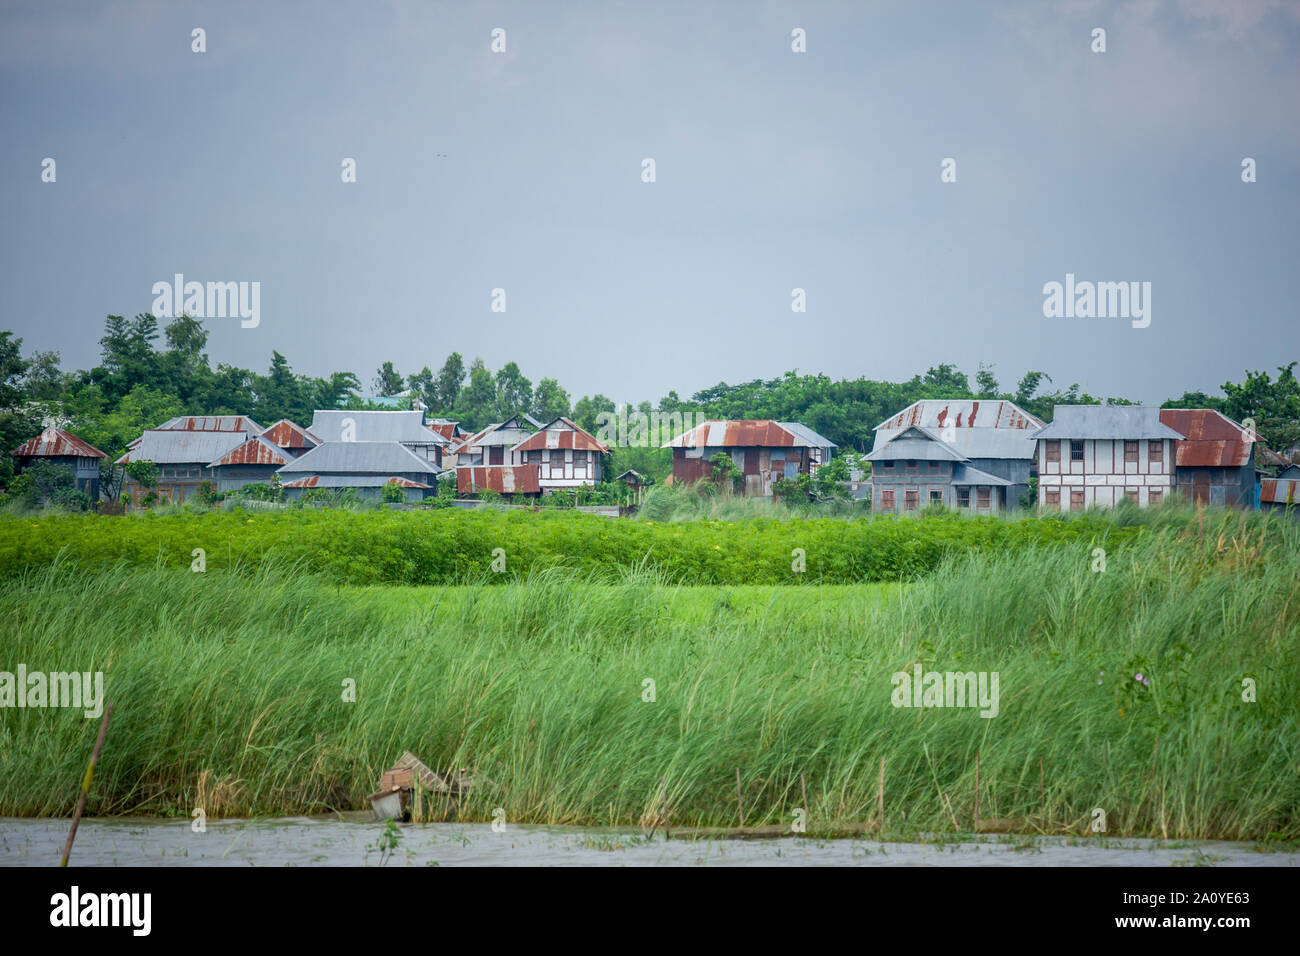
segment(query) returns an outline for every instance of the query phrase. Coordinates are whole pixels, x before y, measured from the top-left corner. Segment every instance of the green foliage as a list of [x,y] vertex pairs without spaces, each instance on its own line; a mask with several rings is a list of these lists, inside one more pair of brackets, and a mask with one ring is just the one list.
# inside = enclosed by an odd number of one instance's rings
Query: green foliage
[[738,492],[742,490],[744,485],[744,473],[737,467],[729,454],[725,452],[717,452],[709,459],[710,471],[709,477],[712,482],[719,490],[729,492]]
[[137,483],[148,490],[156,487],[158,478],[158,470],[156,465],[153,461],[146,459],[140,459],[127,462],[125,468],[126,474]]
[[72,510],[84,511],[90,508],[91,502],[88,496],[77,489],[72,468],[43,459],[34,459],[9,484],[6,503],[12,509],[23,511],[49,507]]
[[396,479],[390,479],[383,487],[381,493],[382,500],[386,503],[403,503],[406,499],[406,490]]
[[[275,553],[342,583],[452,583],[487,570],[493,548],[504,547],[511,556],[509,573],[491,576],[495,582],[554,565],[610,574],[649,561],[675,580],[704,584],[771,583],[838,583],[899,580],[931,572],[950,554],[995,551],[1059,542],[1120,547],[1145,533],[1141,522],[1120,528],[1110,517],[1088,512],[1011,521],[954,514],[927,518],[879,517],[848,520],[824,517],[779,521],[772,502],[737,497],[717,499],[718,507],[735,509],[726,520],[656,521],[660,489],[648,497],[641,521],[618,521],[552,506],[537,512],[493,509],[347,512],[359,504],[354,490],[306,489],[299,502],[333,506],[326,510],[225,511],[117,518],[78,516],[0,520],[0,577],[51,564],[62,548],[73,546],[61,559],[92,570],[122,559],[136,565],[188,566],[194,546],[207,549],[209,569],[237,563],[251,569]],[[809,555],[806,574],[791,575],[789,555],[798,546]],[[1137,511],[1136,521],[1150,520],[1146,512]]]

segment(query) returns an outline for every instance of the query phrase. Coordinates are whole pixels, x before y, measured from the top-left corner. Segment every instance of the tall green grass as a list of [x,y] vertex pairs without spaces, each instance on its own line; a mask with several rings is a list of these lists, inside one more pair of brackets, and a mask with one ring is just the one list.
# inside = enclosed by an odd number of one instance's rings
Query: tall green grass
[[[514,822],[630,824],[658,811],[661,779],[672,827],[738,824],[736,769],[740,770],[746,824],[788,824],[796,807],[806,808],[811,832],[874,819],[882,758],[886,833],[965,830],[975,826],[977,754],[979,818],[1011,820],[1017,829],[1082,833],[1101,807],[1110,834],[1179,838],[1300,838],[1300,641],[1300,544],[1296,530],[1223,515],[1218,524],[1155,526],[1095,570],[1090,541],[949,556],[934,574],[913,584],[807,588],[674,586],[644,566],[612,580],[554,568],[512,583],[424,588],[342,588],[273,560],[248,573],[117,567],[89,577],[59,566],[29,571],[0,585],[1,669],[104,670],[115,715],[89,804],[91,813],[251,815],[360,807],[382,770],[407,748],[437,769],[469,767],[492,780],[461,806],[461,819],[489,819],[497,806]],[[68,814],[94,737],[95,722],[68,711],[0,710],[0,815]],[[890,676],[920,661],[927,670],[1000,672],[1000,715],[983,720],[974,709],[894,709]],[[341,700],[346,678],[357,681],[356,703]],[[1246,676],[1258,685],[1254,704],[1241,699]],[[655,681],[655,701],[645,702],[646,678]]]

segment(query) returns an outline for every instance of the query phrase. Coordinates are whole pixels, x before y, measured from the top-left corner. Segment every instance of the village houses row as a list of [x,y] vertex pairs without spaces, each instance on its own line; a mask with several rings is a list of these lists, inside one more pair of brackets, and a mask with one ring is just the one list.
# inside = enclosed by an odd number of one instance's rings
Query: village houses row
[[[1248,509],[1282,507],[1300,500],[1300,468],[1263,447],[1255,433],[1213,410],[1091,405],[1057,405],[1049,425],[1007,400],[921,400],[876,426],[869,475],[853,473],[849,486],[855,498],[869,497],[875,513],[908,512],[934,504],[988,515],[1017,509],[1035,480],[1040,508],[1077,510],[1129,500],[1142,507],[1156,504],[1175,491],[1189,500]],[[440,481],[454,480],[458,496],[491,491],[512,498],[529,498],[601,483],[609,446],[565,416],[544,424],[523,413],[470,434],[446,418],[426,421],[424,411],[317,410],[308,428],[285,419],[264,428],[244,415],[180,416],[144,432],[115,463],[150,460],[157,468],[157,498],[182,503],[208,481],[218,493],[277,479],[291,500],[309,489],[354,489],[362,497],[378,497],[385,485],[398,485],[409,503],[434,495]],[[836,444],[800,423],[765,420],[703,421],[663,445],[674,453],[669,483],[688,484],[711,476],[717,453],[729,455],[747,496],[771,496],[778,480],[813,474],[831,459]],[[79,489],[98,499],[100,450],[54,426],[12,452],[20,469],[37,458],[70,466]],[[147,489],[128,476],[123,495],[137,506]],[[641,488],[646,479],[630,470],[617,478]],[[1265,477],[1256,465],[1277,473]]]

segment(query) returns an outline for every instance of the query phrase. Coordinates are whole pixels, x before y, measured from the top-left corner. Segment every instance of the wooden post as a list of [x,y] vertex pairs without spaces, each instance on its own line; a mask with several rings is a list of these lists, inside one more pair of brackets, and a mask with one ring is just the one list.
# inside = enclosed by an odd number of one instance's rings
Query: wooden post
[[743,830],[744,826],[743,803],[741,784],[741,775],[740,768],[736,768],[736,780],[738,803],[740,826]]
[[64,849],[60,865],[66,868],[81,816],[84,811],[93,776],[94,769],[105,741],[107,729],[113,708],[110,702],[106,707],[83,781],[80,795],[76,804],[69,834]]
[[809,810],[807,798],[805,774],[801,772],[800,777],[802,800],[802,805],[806,815],[808,814]]

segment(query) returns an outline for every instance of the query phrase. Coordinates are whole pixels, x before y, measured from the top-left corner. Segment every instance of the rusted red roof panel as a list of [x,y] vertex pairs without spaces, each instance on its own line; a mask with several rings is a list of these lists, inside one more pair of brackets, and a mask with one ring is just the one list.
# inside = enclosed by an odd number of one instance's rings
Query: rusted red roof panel
[[469,494],[485,490],[489,490],[504,494],[513,493],[537,493],[541,492],[540,479],[540,465],[510,465],[465,467],[456,469],[458,493]]
[[704,422],[668,443],[673,447],[793,447],[796,443],[796,437],[774,420],[720,420]]
[[1250,462],[1252,444],[1249,433],[1239,425],[1212,409],[1161,409],[1160,415],[1161,422],[1186,437],[1176,443],[1176,465],[1180,467],[1242,467]]
[[287,419],[282,419],[266,429],[261,435],[279,448],[290,449],[310,448],[320,444],[320,440],[306,429]]
[[1278,479],[1266,478],[1261,481],[1260,499],[1261,503],[1270,503],[1281,504],[1294,503],[1300,506],[1300,479]]
[[[512,451],[568,449],[593,451],[607,455],[611,450],[587,431],[566,418],[561,418],[515,445]],[[562,423],[563,427],[555,427],[557,423]]]
[[245,465],[287,465],[291,459],[276,446],[259,438],[253,438],[233,449],[220,458],[212,462],[210,466]]
[[455,438],[455,431],[458,426],[458,422],[434,422],[425,424],[427,427],[449,441]]
[[58,428],[51,427],[46,429],[38,436],[25,443],[11,453],[14,457],[58,457],[63,456],[105,458],[106,454],[78,437]]

